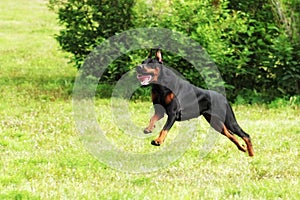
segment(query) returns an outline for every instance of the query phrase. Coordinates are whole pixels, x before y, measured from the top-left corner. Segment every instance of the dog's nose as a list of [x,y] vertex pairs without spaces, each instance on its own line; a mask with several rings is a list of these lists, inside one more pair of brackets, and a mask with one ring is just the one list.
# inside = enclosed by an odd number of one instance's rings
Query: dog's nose
[[141,72],[143,70],[143,66],[142,65],[138,65],[136,68],[136,69],[137,72]]

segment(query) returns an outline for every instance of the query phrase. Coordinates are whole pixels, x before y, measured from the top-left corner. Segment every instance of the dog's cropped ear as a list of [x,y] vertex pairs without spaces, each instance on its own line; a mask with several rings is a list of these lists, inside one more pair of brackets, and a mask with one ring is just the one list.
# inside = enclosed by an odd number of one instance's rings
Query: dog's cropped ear
[[156,57],[159,62],[162,63],[163,63],[162,57],[162,53],[160,49],[157,49],[156,53]]

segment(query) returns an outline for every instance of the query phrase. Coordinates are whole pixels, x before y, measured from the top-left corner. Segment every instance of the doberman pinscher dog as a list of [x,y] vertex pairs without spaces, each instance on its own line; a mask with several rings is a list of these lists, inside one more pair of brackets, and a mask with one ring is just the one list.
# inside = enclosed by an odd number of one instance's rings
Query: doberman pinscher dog
[[[224,135],[232,141],[236,145],[238,149],[244,152],[248,152],[248,156],[254,156],[254,152],[251,141],[250,136],[244,132],[237,122],[235,116],[231,107],[225,96],[217,92],[210,90],[206,90],[195,86],[177,75],[174,71],[162,64],[162,54],[160,49],[156,49],[155,58],[152,58],[152,54],[155,49],[152,49],[149,54],[148,58],[136,67],[137,78],[142,85],[152,85],[152,101],[154,105],[155,112],[153,116],[151,117],[149,125],[144,129],[144,133],[151,133],[154,128],[157,121],[164,117],[164,113],[168,116],[167,120],[157,139],[153,140],[151,144],[159,147],[164,141],[168,132],[176,121],[181,121],[199,117],[201,114],[205,118],[216,131]],[[243,139],[247,146],[245,147],[239,143],[238,139],[233,134],[237,135]]]

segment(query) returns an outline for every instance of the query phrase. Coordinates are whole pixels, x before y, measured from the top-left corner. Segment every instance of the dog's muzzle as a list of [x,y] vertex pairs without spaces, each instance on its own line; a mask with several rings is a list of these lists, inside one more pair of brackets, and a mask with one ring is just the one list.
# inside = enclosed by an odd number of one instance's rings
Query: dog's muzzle
[[140,81],[141,85],[149,85],[151,82],[153,78],[153,75],[149,74],[144,74],[144,67],[141,65],[140,65],[136,67],[137,77],[138,80]]

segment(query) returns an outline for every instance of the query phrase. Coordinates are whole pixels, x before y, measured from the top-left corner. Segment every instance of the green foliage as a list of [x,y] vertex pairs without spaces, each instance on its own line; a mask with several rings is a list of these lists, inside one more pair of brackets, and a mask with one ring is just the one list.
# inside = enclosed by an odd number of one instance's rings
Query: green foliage
[[[274,1],[262,0],[258,2],[256,1],[248,1],[248,3],[242,4],[232,0],[230,4],[231,8],[239,10],[249,14],[247,22],[249,28],[246,35],[242,35],[241,39],[246,43],[240,43],[242,48],[246,48],[251,53],[247,57],[249,60],[243,63],[246,65],[245,70],[251,73],[245,77],[240,77],[244,82],[244,84],[239,84],[244,88],[253,89],[273,97],[299,94],[299,85],[298,81],[300,80],[299,61],[299,47],[297,47],[291,41],[292,37],[289,37],[286,33],[285,26],[275,20],[282,14],[273,7],[279,5]],[[270,10],[275,10],[277,12],[267,12]],[[240,33],[236,35],[240,38]],[[235,88],[239,91],[241,88]]]
[[[266,0],[241,2],[233,0],[229,1],[178,1],[170,2],[171,9],[164,13],[157,13],[156,16],[152,13],[147,16],[148,21],[144,20],[138,22],[141,23],[155,25],[172,29],[187,34],[203,46],[218,66],[224,80],[227,91],[227,96],[231,99],[235,99],[237,95],[249,97],[249,102],[264,101],[268,101],[277,96],[287,96],[299,93],[300,68],[299,57],[299,48],[292,44],[281,26],[276,23],[276,19],[277,13],[270,12],[273,8],[273,4]],[[203,86],[203,81],[199,80],[199,74],[186,62],[174,59],[170,66],[174,66],[180,72],[190,81],[199,86]],[[146,12],[141,12],[144,18]],[[244,93],[246,91],[253,91]]]
[[248,104],[257,104],[266,103],[266,101],[270,101],[272,99],[269,99],[261,93],[259,93],[255,90],[245,89],[240,92],[235,99],[235,104],[245,105]]
[[276,45],[272,47],[276,49],[275,57],[277,62],[274,69],[277,76],[278,83],[278,87],[283,94],[291,94],[300,93],[300,67],[299,69],[300,61],[300,1],[296,0],[286,1],[288,0],[272,0],[273,5],[273,9],[276,14],[276,19],[275,21],[278,27],[280,27],[282,33],[275,42]]
[[[72,53],[73,57],[72,60],[75,64],[77,68],[80,68],[87,55],[99,44],[106,39],[116,34],[132,27],[132,9],[134,0],[121,0],[117,1],[103,0],[99,1],[99,0],[49,0],[50,7],[58,14],[59,23],[64,27],[56,37],[56,38],[63,50]],[[128,56],[124,56],[113,64],[109,66],[105,74],[106,77],[111,77],[105,81],[117,80],[121,76],[123,72],[128,70]],[[120,65],[125,67],[122,71],[118,71]]]
[[268,104],[268,108],[279,109],[283,109],[289,107],[296,109],[299,109],[300,101],[300,96],[292,96],[289,98],[277,98],[270,103]]
[[[180,0],[166,1],[159,0],[154,2],[138,0],[124,1],[97,1],[87,0],[83,1],[75,0],[50,0],[50,5],[58,14],[60,22],[64,27],[56,38],[64,50],[73,53],[77,68],[79,67],[87,54],[97,45],[114,34],[130,28],[151,27],[164,27],[187,35],[199,43],[207,52],[218,67],[223,79],[229,99],[234,100],[238,96],[248,96],[253,93],[254,100],[257,93],[263,101],[268,101],[277,97],[292,96],[300,93],[300,55],[299,10],[300,3],[296,0],[291,1],[281,0],[251,0],[242,2],[237,0],[222,0],[184,1]],[[206,87],[208,79],[204,81],[203,77],[213,77],[209,70],[204,70],[200,73],[186,60],[169,52],[164,52],[164,59],[166,64],[173,67],[188,80],[197,86]],[[143,59],[146,54],[137,51],[123,56],[114,61],[107,69],[102,78],[101,83],[113,83],[120,79],[122,75]],[[212,78],[210,82],[218,87],[223,84],[217,82]],[[204,68],[208,63],[204,63]],[[246,91],[253,91],[244,93]]]

